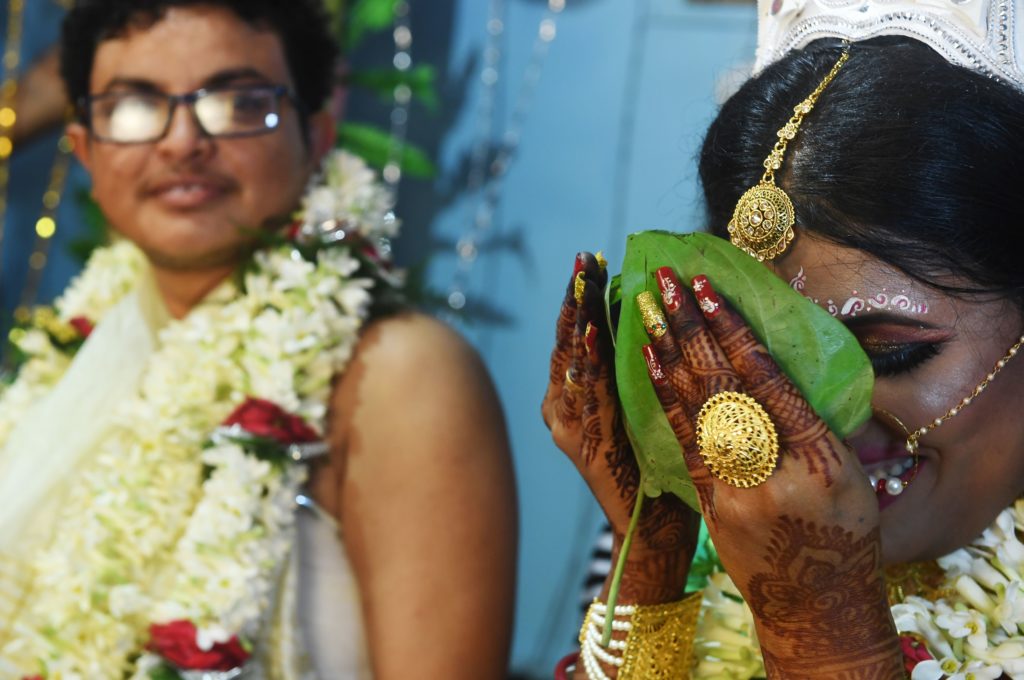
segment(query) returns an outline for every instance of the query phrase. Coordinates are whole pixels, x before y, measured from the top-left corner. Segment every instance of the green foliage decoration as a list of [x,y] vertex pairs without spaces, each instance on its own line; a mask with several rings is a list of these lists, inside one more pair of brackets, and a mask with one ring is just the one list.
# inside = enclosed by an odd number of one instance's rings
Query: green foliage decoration
[[[393,142],[390,134],[374,126],[355,123],[343,123],[338,126],[338,142],[341,147],[361,157],[372,167],[381,168],[389,161]],[[413,146],[403,144],[400,155],[400,164],[404,172],[411,176],[423,179],[433,177],[437,170],[425,152]]]

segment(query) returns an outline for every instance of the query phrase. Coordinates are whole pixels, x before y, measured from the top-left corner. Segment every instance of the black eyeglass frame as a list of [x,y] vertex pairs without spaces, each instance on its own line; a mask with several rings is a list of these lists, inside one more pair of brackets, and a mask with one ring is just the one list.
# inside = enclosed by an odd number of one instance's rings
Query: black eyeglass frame
[[127,94],[122,92],[109,92],[81,97],[78,102],[79,117],[93,138],[104,143],[120,145],[134,145],[155,143],[166,136],[172,123],[177,107],[182,104],[187,106],[194,121],[204,136],[211,138],[235,138],[257,136],[273,132],[279,125],[251,131],[230,133],[210,133],[204,126],[195,110],[195,105],[199,100],[212,94],[233,91],[251,92],[266,91],[274,95],[278,101],[286,98],[297,111],[302,121],[304,114],[304,108],[293,91],[286,85],[265,85],[225,86],[203,88],[177,95],[166,94],[158,92],[135,92],[131,93],[166,99],[169,105],[166,123],[159,135],[150,139],[134,141],[122,141],[97,134],[93,126],[91,107],[94,102],[117,97]]

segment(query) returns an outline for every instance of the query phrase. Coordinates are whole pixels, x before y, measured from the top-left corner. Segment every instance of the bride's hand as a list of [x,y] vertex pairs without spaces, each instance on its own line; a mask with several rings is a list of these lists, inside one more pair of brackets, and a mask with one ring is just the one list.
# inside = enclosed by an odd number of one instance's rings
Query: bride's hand
[[[617,557],[639,490],[640,474],[624,428],[614,383],[613,351],[604,308],[603,293],[608,276],[593,255],[581,253],[577,259],[556,326],[556,342],[550,361],[550,379],[541,411],[557,445],[565,452],[581,474],[607,516],[614,534],[613,559]],[[620,602],[656,603],[677,600],[682,593],[697,540],[699,516],[674,497],[667,493],[660,498],[646,501],[633,541],[620,592]]]
[[[698,492],[707,525],[722,562],[753,611],[770,677],[903,678],[896,633],[885,598],[877,500],[853,452],[826,427],[739,316],[702,276],[693,281],[696,298],[681,286],[672,271],[664,267],[657,276],[669,329],[645,348],[651,380],[677,437]],[[740,488],[718,478],[709,469],[695,438],[701,411],[711,397],[725,392],[752,396],[774,424],[778,439],[778,464],[767,467],[768,479],[752,488]],[[714,429],[714,422],[704,422],[708,435],[718,434],[720,443],[744,444],[751,430]],[[739,403],[739,409],[757,421],[756,409]]]

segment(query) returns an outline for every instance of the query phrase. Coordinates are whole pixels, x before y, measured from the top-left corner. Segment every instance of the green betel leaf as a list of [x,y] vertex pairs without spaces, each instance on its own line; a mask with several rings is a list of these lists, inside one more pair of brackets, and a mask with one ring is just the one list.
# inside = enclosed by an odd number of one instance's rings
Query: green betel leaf
[[640,347],[649,341],[635,303],[636,295],[647,289],[660,299],[654,272],[662,266],[671,266],[683,282],[705,273],[718,293],[737,309],[786,374],[836,435],[846,437],[870,417],[870,402],[874,378],[870,361],[846,326],[792,288],[762,264],[724,240],[705,233],[681,234],[649,231],[629,236],[620,284],[622,304],[616,336],[615,364],[619,393],[629,434],[644,481],[644,493],[653,497],[665,492],[673,493],[695,508],[699,507],[682,454],[650,382]]

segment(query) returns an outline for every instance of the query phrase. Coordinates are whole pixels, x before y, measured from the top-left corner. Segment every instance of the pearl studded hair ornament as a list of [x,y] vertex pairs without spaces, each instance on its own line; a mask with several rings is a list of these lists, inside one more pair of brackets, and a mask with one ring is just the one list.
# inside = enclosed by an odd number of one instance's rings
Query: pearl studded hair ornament
[[928,45],[950,62],[1007,82],[1024,90],[1024,21],[1017,21],[1016,12],[1024,9],[1023,0],[758,0],[759,35],[755,74],[789,52],[820,38],[841,38],[852,42],[883,36],[899,35],[913,38]]

